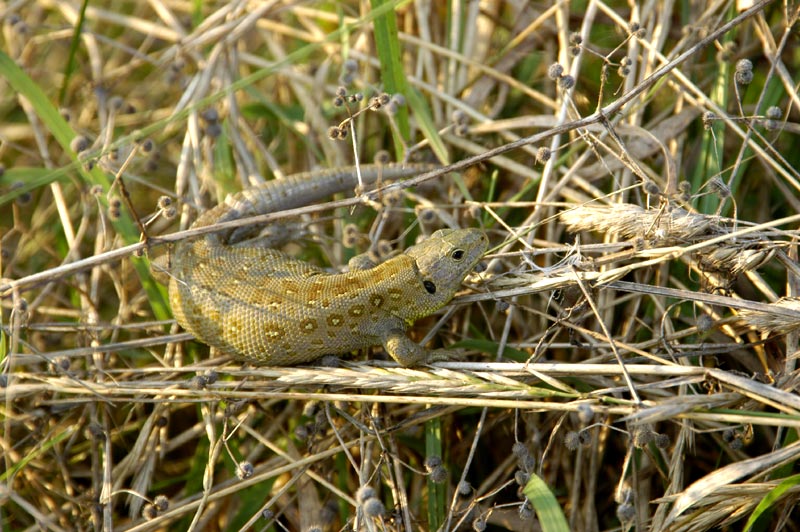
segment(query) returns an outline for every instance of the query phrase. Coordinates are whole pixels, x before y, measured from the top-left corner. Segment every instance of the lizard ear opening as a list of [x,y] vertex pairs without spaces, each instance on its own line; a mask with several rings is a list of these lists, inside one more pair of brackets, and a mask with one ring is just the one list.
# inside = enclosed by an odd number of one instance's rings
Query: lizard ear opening
[[428,293],[433,294],[437,293],[436,292],[436,286],[433,282],[429,280],[425,280],[424,282],[423,280],[423,285]]

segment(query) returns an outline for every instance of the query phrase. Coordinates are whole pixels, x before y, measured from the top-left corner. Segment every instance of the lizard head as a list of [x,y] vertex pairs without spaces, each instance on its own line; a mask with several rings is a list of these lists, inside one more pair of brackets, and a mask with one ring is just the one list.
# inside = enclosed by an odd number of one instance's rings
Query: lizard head
[[426,240],[406,250],[405,254],[414,259],[424,291],[420,297],[425,300],[410,303],[431,312],[445,305],[450,301],[468,273],[472,271],[488,248],[488,239],[484,232],[478,229],[442,229],[435,232]]

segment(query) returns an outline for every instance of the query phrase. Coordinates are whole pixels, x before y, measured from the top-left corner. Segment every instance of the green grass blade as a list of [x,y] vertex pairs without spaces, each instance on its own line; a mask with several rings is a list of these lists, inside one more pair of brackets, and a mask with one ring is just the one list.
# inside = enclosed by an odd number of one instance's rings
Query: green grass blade
[[430,146],[442,164],[449,164],[449,159],[447,150],[444,143],[439,134],[434,122],[428,105],[425,99],[413,88],[410,87],[406,95],[409,106],[413,111],[420,129],[425,137],[429,142]]
[[[390,94],[399,93],[405,96],[409,107],[414,113],[421,131],[428,141],[439,159],[444,164],[448,163],[447,151],[439,135],[426,102],[416,91],[409,86],[405,73],[402,58],[402,48],[399,40],[395,13],[393,9],[404,3],[396,0],[372,0],[372,6],[375,11],[379,9],[386,10],[382,15],[376,16],[373,22],[377,53],[381,67],[382,79],[385,91]],[[410,133],[408,118],[408,110],[401,106],[395,116],[396,122],[403,140],[395,142],[397,159],[401,160],[405,157],[401,150],[406,146]]]
[[[47,130],[55,139],[72,160],[72,164],[50,172],[46,175],[31,175],[37,179],[30,182],[24,182],[24,186],[16,192],[21,193],[36,186],[42,186],[67,175],[71,171],[77,171],[85,181],[94,185],[101,185],[106,192],[111,185],[108,176],[97,167],[91,170],[86,169],[70,146],[71,141],[77,135],[38,85],[6,54],[0,51],[0,73],[17,93],[26,98]],[[152,308],[157,319],[168,319],[171,315],[166,299],[166,290],[152,278],[147,260],[133,260],[134,266],[148,295]],[[112,222],[115,228],[127,243],[133,243],[139,241],[139,235],[129,216],[123,216]],[[2,199],[13,198],[12,194],[5,194]],[[98,197],[101,202],[105,201],[105,197]]]
[[752,529],[758,519],[768,511],[781,497],[787,491],[800,484],[800,473],[789,477],[785,479],[769,492],[764,497],[759,503],[753,511],[744,528],[746,532]]
[[[389,6],[393,7],[373,20],[376,49],[381,67],[382,80],[385,91],[390,94],[400,93],[404,95],[408,95],[408,84],[405,76],[402,59],[402,51],[398,35],[396,15],[393,9],[399,3],[395,0],[371,0],[373,9]],[[403,139],[408,139],[409,135],[408,113],[406,108],[400,107],[395,115],[395,119]],[[395,142],[397,151],[402,150],[403,142]],[[400,159],[403,153],[398,153]]]
[[[446,509],[445,494],[444,485],[434,481],[430,474],[426,478],[428,491],[428,530],[439,530],[444,522]],[[435,418],[425,422],[425,457],[442,457],[442,427],[440,418]]]
[[72,435],[75,429],[68,428],[68,429],[54,434],[51,439],[44,442],[32,452],[21,458],[18,462],[14,462],[10,468],[0,474],[0,482],[5,482],[8,478],[12,478],[29,463],[68,437]]
[[98,170],[87,172],[79,162],[75,153],[70,149],[70,143],[76,134],[63,118],[60,113],[41,89],[8,55],[0,50],[0,75],[4,77],[15,91],[25,97],[33,108],[45,127],[53,136],[73,161],[73,168],[78,170],[85,179],[96,184],[104,184],[96,180],[104,180],[107,187],[108,181],[103,173]]
[[58,102],[64,104],[69,84],[71,77],[75,70],[76,60],[76,56],[78,51],[81,35],[85,21],[85,13],[90,0],[84,0],[80,10],[77,22],[74,28],[67,60],[64,72],[64,79],[59,94]]
[[531,474],[530,479],[524,488],[523,492],[533,506],[538,518],[541,529],[545,532],[569,532],[569,526],[562,510],[555,497],[545,482],[535,474]]

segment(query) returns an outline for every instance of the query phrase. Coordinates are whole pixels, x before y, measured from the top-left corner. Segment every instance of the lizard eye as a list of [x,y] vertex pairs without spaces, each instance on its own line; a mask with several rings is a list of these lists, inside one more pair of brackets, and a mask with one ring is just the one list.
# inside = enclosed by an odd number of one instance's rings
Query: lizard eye
[[456,249],[451,253],[451,257],[455,260],[461,260],[464,256],[464,250],[460,249]]
[[433,294],[435,294],[436,290],[436,286],[433,282],[429,280],[424,280],[423,285],[428,293]]

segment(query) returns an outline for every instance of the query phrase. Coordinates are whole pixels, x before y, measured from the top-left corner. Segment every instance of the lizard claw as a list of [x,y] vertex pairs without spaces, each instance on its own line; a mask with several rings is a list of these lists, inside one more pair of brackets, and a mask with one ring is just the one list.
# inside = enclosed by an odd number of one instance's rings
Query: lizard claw
[[430,351],[426,363],[449,361],[456,361],[465,359],[469,352],[467,349],[459,348],[441,348]]

